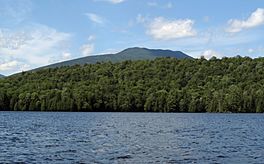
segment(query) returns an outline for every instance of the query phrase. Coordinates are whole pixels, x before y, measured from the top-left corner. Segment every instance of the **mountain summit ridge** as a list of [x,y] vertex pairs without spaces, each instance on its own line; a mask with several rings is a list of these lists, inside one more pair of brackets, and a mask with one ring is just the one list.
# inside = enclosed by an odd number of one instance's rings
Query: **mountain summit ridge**
[[105,54],[89,56],[79,58],[56,63],[38,68],[37,69],[37,70],[45,68],[53,68],[65,66],[81,65],[88,64],[94,64],[98,62],[106,62],[110,61],[115,63],[116,62],[121,62],[127,60],[151,60],[160,57],[172,57],[176,58],[181,59],[187,58],[192,59],[192,57],[180,51],[176,51],[159,49],[152,49],[137,47],[131,47],[133,48],[128,48],[124,50],[117,53],[109,54]]

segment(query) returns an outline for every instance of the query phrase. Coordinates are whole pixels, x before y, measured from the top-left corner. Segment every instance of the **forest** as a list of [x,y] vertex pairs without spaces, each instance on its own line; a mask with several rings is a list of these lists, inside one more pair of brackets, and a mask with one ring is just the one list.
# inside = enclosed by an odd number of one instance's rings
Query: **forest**
[[11,111],[72,111],[76,112],[80,111],[85,112],[230,112],[234,113],[239,112],[245,112],[258,113],[263,112],[264,106],[264,58],[258,58],[252,59],[248,57],[237,57],[218,59],[214,57],[208,60],[204,58],[192,59],[158,58],[154,60],[127,61],[116,63],[107,62],[101,63],[70,66],[66,66],[59,68],[51,68],[34,71],[24,72],[0,79],[0,110]]

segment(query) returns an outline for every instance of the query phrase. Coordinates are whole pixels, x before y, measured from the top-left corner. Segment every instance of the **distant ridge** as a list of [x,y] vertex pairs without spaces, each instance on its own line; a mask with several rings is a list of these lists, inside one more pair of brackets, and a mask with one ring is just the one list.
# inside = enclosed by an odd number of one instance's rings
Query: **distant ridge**
[[37,69],[37,70],[45,68],[53,68],[65,66],[81,65],[88,64],[94,64],[98,62],[105,62],[110,61],[114,63],[123,61],[128,60],[149,60],[154,59],[158,57],[173,57],[179,59],[189,58],[191,59],[193,58],[184,53],[180,51],[165,50],[159,49],[151,49],[135,47],[133,48],[129,48],[115,54],[108,54],[89,56],[80,58],[66,61],[57,63],[42,67],[38,68]]
[[0,78],[6,77],[4,75],[0,74]]

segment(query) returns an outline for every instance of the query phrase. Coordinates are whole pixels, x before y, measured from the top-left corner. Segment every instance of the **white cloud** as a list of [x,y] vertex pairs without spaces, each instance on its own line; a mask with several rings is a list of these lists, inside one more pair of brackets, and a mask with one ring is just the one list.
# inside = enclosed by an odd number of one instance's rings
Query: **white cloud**
[[114,4],[116,4],[124,2],[126,0],[107,0],[110,2]]
[[199,55],[202,56],[206,58],[207,59],[209,59],[213,57],[214,56],[218,58],[220,58],[224,56],[220,53],[210,49],[208,50],[206,50]]
[[146,4],[150,7],[155,7],[159,8],[168,9],[173,8],[173,3],[171,2],[167,2],[166,4],[162,4],[154,1],[151,1]]
[[88,56],[92,55],[92,54],[94,51],[94,44],[87,44],[83,45],[80,49],[83,55],[84,56]]
[[62,51],[64,52],[59,52],[56,54],[55,54],[50,58],[49,62],[52,63],[63,62],[61,61],[70,60],[72,58],[72,54],[71,53],[67,51]]
[[234,33],[242,31],[243,29],[247,29],[259,26],[263,24],[264,24],[264,9],[260,8],[256,9],[246,20],[242,20],[232,19],[228,21],[229,26],[226,31],[232,33]]
[[14,73],[24,71],[29,69],[31,67],[27,64],[23,63],[16,60],[12,60],[8,61],[2,61],[0,64],[0,71],[4,72],[8,72],[10,71]]
[[63,52],[62,54],[62,58],[63,60],[67,60],[71,58],[72,57],[71,53],[67,52]]
[[88,56],[93,55],[94,49],[94,45],[95,44],[91,43],[94,39],[95,41],[95,37],[94,35],[90,35],[90,37],[89,35],[87,41],[89,42],[81,46],[80,50],[83,56]]
[[10,24],[12,25],[17,24],[27,19],[30,14],[31,14],[33,5],[31,1],[32,0],[14,0],[10,1],[1,1],[0,10],[0,16],[1,22],[5,22],[6,24]]
[[18,62],[16,61],[7,61],[9,62],[0,63],[0,71],[7,71],[12,70],[18,66]]
[[149,25],[147,31],[147,33],[155,39],[160,40],[168,40],[180,38],[195,36],[196,35],[196,31],[193,28],[194,21],[189,19],[171,20],[167,20],[162,17],[156,17]]
[[114,4],[118,4],[124,2],[126,0],[93,0],[96,1],[103,1],[108,2]]
[[24,71],[26,71],[30,69],[30,65],[26,64],[21,64],[19,68],[18,69],[19,72]]
[[103,18],[96,14],[92,13],[86,13],[85,15],[93,22],[99,24],[103,24],[104,22]]
[[[23,27],[19,30],[5,29],[0,29],[0,61],[6,61],[7,63],[14,60],[18,62],[17,70],[13,70],[16,72],[19,71],[21,65],[24,68],[38,67],[49,64],[53,61],[53,57],[57,56],[67,49],[68,49],[68,44],[71,38],[71,34],[60,32],[54,29],[44,25],[36,24],[31,24],[27,27]],[[6,72],[8,74],[12,72]]]
[[107,49],[103,51],[99,54],[96,55],[99,55],[112,54],[114,54],[122,51],[124,49],[118,49],[110,48],[108,49]]

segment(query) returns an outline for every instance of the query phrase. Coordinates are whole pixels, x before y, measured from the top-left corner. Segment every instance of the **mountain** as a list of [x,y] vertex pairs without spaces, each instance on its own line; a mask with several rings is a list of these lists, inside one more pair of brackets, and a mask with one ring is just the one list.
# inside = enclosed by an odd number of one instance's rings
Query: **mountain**
[[5,76],[0,74],[0,78],[6,77]]
[[128,60],[149,60],[154,59],[158,57],[173,57],[178,59],[189,58],[193,58],[184,53],[180,51],[165,50],[157,49],[151,49],[135,47],[133,48],[129,48],[115,54],[105,54],[101,55],[89,56],[71,60],[53,64],[39,68],[37,70],[45,68],[54,68],[64,66],[68,66],[89,64],[94,64],[98,62],[105,62],[110,61],[114,63],[123,61]]

